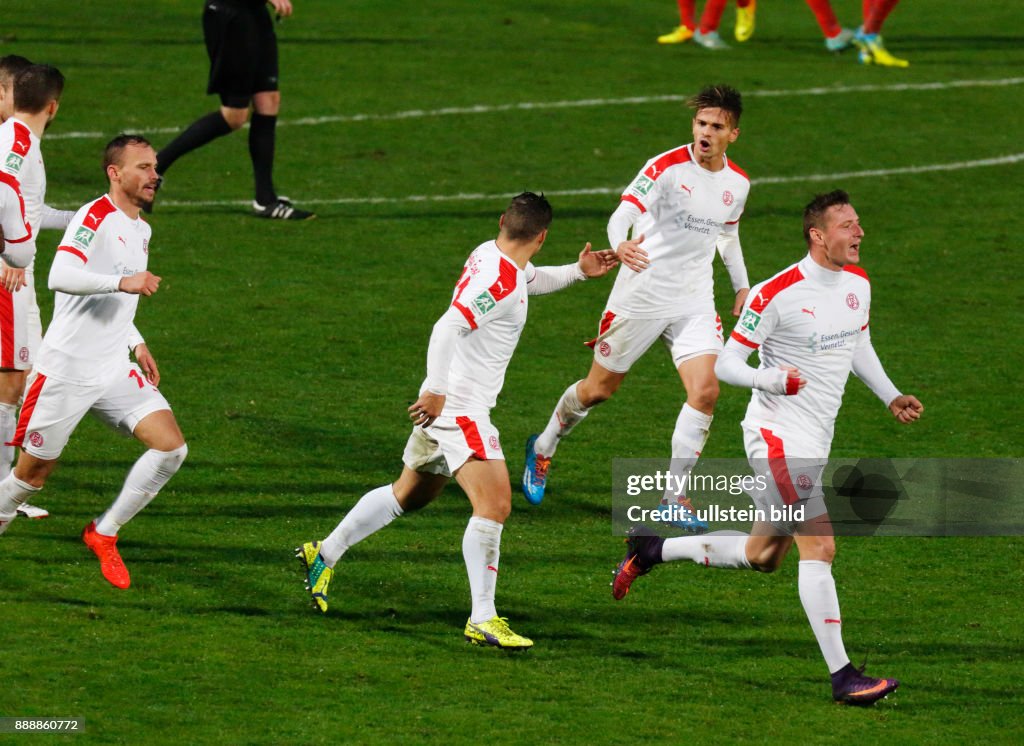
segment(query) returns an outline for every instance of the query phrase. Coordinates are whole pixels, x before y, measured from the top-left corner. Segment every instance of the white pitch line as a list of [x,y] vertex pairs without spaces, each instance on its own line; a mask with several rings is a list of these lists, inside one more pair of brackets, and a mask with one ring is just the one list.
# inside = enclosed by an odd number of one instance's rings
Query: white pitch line
[[[666,95],[568,100],[548,102],[524,102],[493,105],[485,104],[462,107],[447,107],[435,109],[420,109],[378,114],[331,115],[279,121],[278,126],[314,126],[337,123],[352,123],[368,121],[388,121],[460,115],[470,115],[526,111],[632,105],[686,101],[688,96],[676,94]],[[879,92],[927,91],[977,87],[998,87],[1024,84],[1024,77],[996,79],[962,80],[922,83],[872,84],[781,90],[753,90],[742,94],[748,98],[769,98]],[[47,140],[76,139],[97,139],[113,136],[110,132],[83,131],[79,132],[55,133],[47,136]],[[167,134],[180,132],[184,127],[139,128],[132,131],[150,134]]]
[[[812,174],[785,176],[771,176],[752,179],[751,184],[755,186],[789,183],[814,182],[935,172],[1008,165],[1024,162],[1024,152],[1002,156],[975,160],[885,169],[878,169],[820,174]],[[513,193],[458,193],[445,195],[411,195],[403,197],[350,197],[302,200],[303,205],[389,204],[497,200],[512,197]],[[589,188],[562,190],[544,190],[545,195],[551,196],[620,195],[623,187],[596,187]],[[250,205],[248,200],[181,201],[168,200],[157,203],[162,207],[190,207]]]

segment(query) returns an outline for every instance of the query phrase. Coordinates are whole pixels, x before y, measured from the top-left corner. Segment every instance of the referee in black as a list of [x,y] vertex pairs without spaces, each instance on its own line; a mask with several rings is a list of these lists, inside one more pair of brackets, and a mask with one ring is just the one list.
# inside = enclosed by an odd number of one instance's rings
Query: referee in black
[[285,220],[307,220],[316,216],[311,212],[298,209],[286,198],[279,196],[275,190],[272,177],[277,116],[280,104],[277,42],[268,4],[278,20],[291,15],[293,11],[291,0],[206,0],[203,17],[204,38],[210,60],[208,94],[219,94],[221,107],[195,121],[157,154],[157,172],[162,176],[177,159],[215,139],[241,128],[249,118],[250,104],[253,111],[249,133],[249,149],[253,167],[255,185],[254,214],[260,217]]

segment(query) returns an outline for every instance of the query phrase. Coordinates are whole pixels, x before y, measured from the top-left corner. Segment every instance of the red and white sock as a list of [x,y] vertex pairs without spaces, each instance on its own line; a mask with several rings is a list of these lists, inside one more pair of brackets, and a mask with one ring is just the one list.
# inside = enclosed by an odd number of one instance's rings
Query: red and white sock
[[15,447],[4,445],[14,439],[17,423],[17,409],[16,405],[0,402],[0,479],[5,478],[10,471],[14,460]]
[[799,593],[802,604],[830,672],[835,673],[848,664],[849,660],[842,640],[841,621],[838,597],[830,563],[817,560],[800,560],[799,565]]
[[338,560],[348,549],[389,524],[404,512],[393,491],[392,485],[388,484],[374,489],[363,495],[332,532],[321,544],[320,554],[327,566],[333,568]]
[[119,495],[105,513],[95,523],[97,533],[104,536],[116,536],[120,528],[141,511],[159,492],[179,469],[189,451],[186,444],[177,449],[167,452],[149,449],[135,462],[126,479]]
[[17,514],[17,508],[30,497],[41,489],[33,486],[16,478],[12,471],[4,479],[0,480],[0,534],[4,533]]
[[727,569],[750,569],[751,565],[746,556],[746,547],[749,536],[740,532],[732,531],[717,531],[701,535],[670,538],[665,540],[662,547],[662,561],[667,562],[685,560],[690,560],[703,566]]
[[500,542],[503,525],[490,519],[474,516],[469,521],[464,535],[462,547],[469,580],[472,602],[471,621],[475,623],[485,622],[497,616],[495,605],[495,595],[500,553]]
[[549,458],[553,456],[561,439],[568,435],[576,425],[587,416],[589,409],[582,405],[577,394],[577,387],[583,381],[577,381],[568,387],[559,400],[544,431],[539,436],[535,444],[535,450],[540,455]]

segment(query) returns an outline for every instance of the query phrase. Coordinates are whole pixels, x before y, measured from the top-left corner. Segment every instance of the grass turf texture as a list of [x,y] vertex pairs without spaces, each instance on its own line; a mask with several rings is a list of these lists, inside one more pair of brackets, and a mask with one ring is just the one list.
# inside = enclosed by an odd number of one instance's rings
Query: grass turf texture
[[[495,234],[504,199],[373,203],[367,198],[621,187],[648,157],[690,139],[688,115],[676,102],[280,127],[276,176],[279,189],[297,200],[348,198],[351,202],[317,205],[319,220],[298,226],[255,221],[244,213],[252,181],[243,133],[222,140],[174,165],[155,213],[151,267],[165,282],[137,315],[191,448],[189,462],[156,501],[124,531],[120,546],[135,583],[128,593],[108,587],[77,534],[109,502],[139,450],[86,421],[38,502],[55,512],[48,522],[18,521],[2,540],[5,715],[85,717],[80,743],[485,742],[767,741],[1020,742],[1021,538],[840,539],[836,567],[847,646],[856,663],[870,652],[869,672],[901,678],[902,689],[871,712],[832,706],[823,663],[798,601],[794,557],[773,577],[669,565],[640,580],[626,601],[614,604],[607,585],[622,545],[608,533],[611,458],[664,456],[682,392],[665,354],[649,353],[621,390],[562,446],[544,506],[531,510],[520,497],[504,534],[498,608],[538,646],[527,655],[507,656],[461,642],[469,595],[459,547],[469,508],[458,490],[353,549],[339,566],[326,618],[310,610],[290,548],[326,533],[365,490],[395,477],[408,429],[404,412],[422,378],[427,337],[469,250]],[[618,2],[486,4],[299,1],[295,17],[280,25],[284,119],[490,104],[690,93],[706,82],[728,81],[748,95],[741,136],[729,153],[755,179],[953,162],[1018,153],[1024,134],[1019,85],[757,98],[755,91],[1009,78],[1021,70],[1020,11],[1011,5],[950,9],[936,0],[901,4],[885,27],[889,48],[913,63],[906,71],[875,69],[827,52],[803,2],[763,4],[754,40],[723,54],[653,43],[677,21],[672,2],[627,7]],[[1019,164],[961,171],[755,185],[741,229],[751,280],[761,280],[801,256],[800,209],[813,193],[840,186],[850,191],[867,233],[862,262],[874,280],[873,340],[893,380],[925,401],[927,415],[915,427],[899,428],[862,384],[851,380],[832,449],[835,456],[1012,456],[1020,453],[1021,292],[1013,269],[1022,229]],[[102,132],[102,137],[57,139],[46,143],[50,204],[74,207],[104,190],[98,148],[118,130],[181,127],[216,104],[202,95],[206,70],[197,2],[128,3],[5,2],[0,51],[52,62],[68,75],[68,88],[53,133]],[[495,414],[514,477],[521,471],[521,442],[543,425],[560,392],[590,365],[581,341],[591,335],[611,282],[597,281],[537,300]],[[587,239],[601,246],[615,195],[553,196],[556,219],[540,262],[568,263]],[[743,457],[739,426],[747,394],[724,389],[706,456]],[[50,232],[41,239],[41,277],[58,237]],[[728,277],[718,268],[719,309],[729,307]],[[836,4],[842,21],[854,26],[857,3]]]

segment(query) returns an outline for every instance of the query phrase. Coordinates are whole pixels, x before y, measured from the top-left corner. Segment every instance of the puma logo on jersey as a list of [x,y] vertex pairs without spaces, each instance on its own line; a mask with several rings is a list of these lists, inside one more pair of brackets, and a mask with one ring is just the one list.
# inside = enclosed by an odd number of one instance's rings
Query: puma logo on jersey
[[127,243],[125,238],[121,236],[117,236],[117,239],[126,247],[127,247]]
[[681,186],[680,184],[680,189],[686,191],[688,195],[692,197],[692,189],[684,184],[682,184]]
[[810,315],[814,318],[816,319],[815,310],[816,306],[815,308],[809,309],[805,308],[801,308],[802,313],[805,313]]

